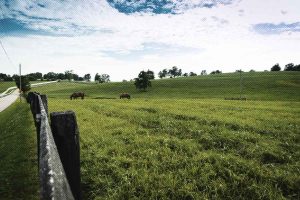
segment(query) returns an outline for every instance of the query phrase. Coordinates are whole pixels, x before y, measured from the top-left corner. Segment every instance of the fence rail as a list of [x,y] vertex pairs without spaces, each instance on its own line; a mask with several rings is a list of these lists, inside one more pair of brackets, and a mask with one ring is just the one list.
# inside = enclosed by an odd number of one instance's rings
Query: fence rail
[[52,199],[63,200],[81,200],[80,179],[80,159],[79,136],[75,113],[73,111],[61,112],[55,112],[50,114],[51,118],[51,126],[49,123],[48,114],[47,97],[30,91],[27,98],[27,102],[30,103],[30,107],[34,118],[37,134],[37,141],[40,184],[40,198],[44,200]]

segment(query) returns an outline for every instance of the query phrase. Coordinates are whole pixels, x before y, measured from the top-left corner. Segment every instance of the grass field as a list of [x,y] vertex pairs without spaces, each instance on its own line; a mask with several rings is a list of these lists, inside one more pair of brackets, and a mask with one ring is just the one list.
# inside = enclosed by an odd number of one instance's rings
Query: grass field
[[[70,94],[79,90],[85,92],[88,98],[118,98],[120,93],[127,92],[131,94],[135,98],[170,98],[179,99],[183,98],[204,99],[223,99],[226,97],[240,97],[240,80],[239,73],[230,73],[228,74],[214,75],[180,78],[158,80],[152,81],[152,88],[149,88],[147,92],[141,92],[136,90],[132,82],[101,84],[90,83],[92,84],[85,84],[75,83],[71,84],[67,82],[63,82],[55,84],[50,87],[46,86],[37,90],[50,95],[49,98],[69,98]],[[243,96],[250,100],[277,101],[300,101],[300,72],[259,72],[255,73],[243,73]]]
[[[84,199],[300,199],[300,100],[299,87],[300,73],[279,72],[281,73],[248,73],[244,75],[244,94],[250,101],[225,101],[223,97],[239,97],[239,74],[230,74],[170,79],[153,81],[152,88],[145,92],[136,91],[132,82],[100,84],[84,84],[63,82],[34,89],[48,96],[49,112],[71,110],[76,112],[80,132],[82,188]],[[68,100],[69,95],[75,91],[83,91],[89,96],[84,100]],[[120,92],[128,92],[134,97],[130,100],[117,99]],[[7,118],[0,112],[0,117]]]
[[39,199],[39,193],[38,195],[39,186],[37,162],[36,149],[36,135],[30,110],[27,104],[17,102],[4,111],[0,113],[0,186],[0,199],[6,200],[11,199],[15,200],[18,199]]
[[[15,82],[6,82],[0,81],[0,93],[1,93],[5,91],[10,87],[12,87],[16,86]],[[31,81],[33,82],[29,82],[32,83],[39,83],[42,81]]]
[[179,100],[175,102],[171,100],[138,100],[88,100],[80,101],[50,100],[49,108],[51,111],[74,110],[77,116],[81,135],[81,164],[83,193],[86,199],[220,199],[228,198],[235,199],[270,199],[299,198],[300,175],[299,128],[300,103],[274,102],[233,102],[214,100]]

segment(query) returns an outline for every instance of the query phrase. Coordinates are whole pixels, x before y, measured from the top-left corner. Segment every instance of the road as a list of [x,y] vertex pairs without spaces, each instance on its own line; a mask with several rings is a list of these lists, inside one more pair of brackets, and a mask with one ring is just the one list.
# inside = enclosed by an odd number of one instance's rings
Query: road
[[[1,112],[11,105],[12,103],[16,101],[17,98],[18,100],[19,94],[19,90],[15,89],[17,90],[15,90],[10,94],[5,96],[4,94],[3,96],[3,92],[0,96],[0,112]],[[58,82],[56,81],[52,81],[50,82],[45,82],[41,83],[31,84],[32,87],[37,87],[43,85]],[[23,101],[25,101],[24,98]]]

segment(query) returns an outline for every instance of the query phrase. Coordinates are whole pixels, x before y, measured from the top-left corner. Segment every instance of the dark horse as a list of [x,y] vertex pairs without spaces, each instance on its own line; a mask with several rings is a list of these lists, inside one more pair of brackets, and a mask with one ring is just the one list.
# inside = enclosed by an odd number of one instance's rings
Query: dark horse
[[81,99],[84,99],[85,94],[82,92],[74,92],[74,93],[70,95],[70,99],[72,100],[73,99],[77,99],[77,97],[81,97]]
[[130,95],[127,93],[123,93],[121,94],[120,95],[120,99],[125,98],[130,99]]

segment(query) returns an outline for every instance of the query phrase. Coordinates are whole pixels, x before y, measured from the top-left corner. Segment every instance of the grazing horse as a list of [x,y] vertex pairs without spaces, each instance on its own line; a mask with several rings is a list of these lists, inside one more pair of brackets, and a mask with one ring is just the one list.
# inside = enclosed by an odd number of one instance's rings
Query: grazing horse
[[130,99],[130,95],[127,93],[123,93],[121,94],[120,95],[120,99],[125,98]]
[[85,94],[82,92],[74,92],[74,93],[70,95],[70,99],[72,100],[73,99],[77,99],[77,97],[81,97],[81,99],[84,99]]

